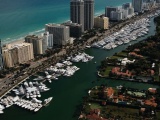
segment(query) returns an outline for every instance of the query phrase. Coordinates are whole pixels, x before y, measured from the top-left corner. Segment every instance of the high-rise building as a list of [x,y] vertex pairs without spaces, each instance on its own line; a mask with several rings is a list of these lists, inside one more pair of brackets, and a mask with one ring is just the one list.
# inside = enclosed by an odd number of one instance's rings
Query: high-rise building
[[0,69],[1,71],[4,67],[4,63],[2,54],[2,50],[1,39],[0,41]]
[[54,44],[53,43],[53,34],[49,34],[49,32],[45,32],[43,35],[43,43],[42,41],[43,46],[42,44],[43,52],[47,50],[47,48],[53,48]]
[[143,0],[132,0],[132,4],[135,12],[142,12]]
[[66,26],[58,24],[53,24],[49,23],[51,24],[46,24],[45,30],[49,32],[49,34],[52,34],[53,36],[53,41],[54,45],[59,45],[57,46],[65,45],[69,42],[70,38],[70,31],[68,26]]
[[35,35],[29,35],[25,37],[25,42],[30,43],[34,44],[33,45],[34,54],[36,55],[43,54],[42,46],[42,42],[43,38],[41,37],[39,37]]
[[132,5],[132,3],[126,3],[122,5],[122,9],[124,9],[123,12],[123,18],[125,19],[127,17],[132,17],[134,14],[134,9]]
[[132,3],[126,3],[122,5],[122,8],[125,9],[132,7]]
[[111,11],[111,18],[110,16],[111,20],[119,21],[123,19],[123,12],[121,11]]
[[6,49],[5,47],[2,52],[4,60],[4,62],[5,66],[9,68],[9,67],[13,67],[19,64],[22,64],[27,62],[33,59],[34,59],[33,51],[33,47],[32,43],[22,43],[18,44],[10,44],[6,45]]
[[82,0],[71,0],[70,3],[70,18],[73,23],[77,23],[82,25],[82,33],[84,30],[84,1]]
[[114,12],[118,11],[119,7],[113,7],[107,6],[105,9],[105,16],[109,18],[111,17],[111,12],[114,11]]
[[122,18],[123,20],[128,18],[128,8],[126,9],[121,9],[122,13]]
[[82,33],[82,25],[81,24],[73,23],[71,22],[73,21],[69,21],[61,24],[67,26],[70,28],[70,37],[78,38],[81,37]]
[[134,13],[134,9],[135,8],[132,7],[128,8],[128,15],[131,15],[131,17]]
[[94,27],[97,28],[108,29],[109,25],[109,21],[108,17],[95,17],[94,20]]
[[94,24],[94,0],[84,0],[84,30],[88,30],[93,28]]

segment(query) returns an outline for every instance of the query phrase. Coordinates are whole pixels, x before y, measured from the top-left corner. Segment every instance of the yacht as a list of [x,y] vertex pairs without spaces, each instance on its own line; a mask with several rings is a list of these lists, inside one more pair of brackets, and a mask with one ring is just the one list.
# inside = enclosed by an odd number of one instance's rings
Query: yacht
[[35,98],[34,99],[33,97],[32,102],[41,104],[42,102],[42,101]]
[[52,82],[51,79],[47,79],[50,84]]
[[91,46],[87,45],[86,48],[91,48]]
[[44,77],[40,76],[37,77],[39,78],[32,79],[36,81],[40,80],[44,80]]
[[36,109],[34,109],[34,112],[36,112],[40,110],[43,106],[40,104],[39,103]]
[[54,97],[49,97],[49,98],[44,100],[44,105],[42,106],[45,106],[50,103],[53,98]]
[[4,113],[3,110],[0,109],[0,114],[3,114]]

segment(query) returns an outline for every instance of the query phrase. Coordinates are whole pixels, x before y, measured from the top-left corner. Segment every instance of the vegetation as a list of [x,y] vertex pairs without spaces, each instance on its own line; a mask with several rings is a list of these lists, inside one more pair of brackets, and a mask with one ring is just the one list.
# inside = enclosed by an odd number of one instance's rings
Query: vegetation
[[[100,114],[99,116],[103,118],[110,119],[130,120],[141,120],[147,118],[152,118],[156,119],[160,117],[158,116],[160,113],[160,112],[156,111],[156,109],[159,110],[160,108],[159,104],[156,108],[148,105],[140,105],[141,103],[137,101],[137,99],[139,100],[143,100],[143,101],[151,99],[154,97],[156,98],[156,102],[159,103],[160,101],[160,89],[157,89],[157,93],[152,93],[148,91],[122,87],[121,89],[113,88],[112,88],[114,91],[113,95],[109,96],[108,97],[107,89],[109,88],[111,88],[104,85],[100,85],[102,86],[96,86],[93,88],[92,88],[90,93],[89,96],[84,98],[83,106],[82,110],[83,116],[92,115],[92,112],[90,111],[96,110],[100,110]],[[120,103],[122,98],[119,96],[123,96],[123,98],[122,102],[126,102],[131,104],[124,104]],[[141,108],[145,108],[147,110],[143,113],[141,110]],[[152,115],[151,112],[154,111],[155,111],[157,115]],[[118,103],[115,100],[117,99],[116,96],[119,98]],[[105,104],[102,103],[106,102],[105,103]]]

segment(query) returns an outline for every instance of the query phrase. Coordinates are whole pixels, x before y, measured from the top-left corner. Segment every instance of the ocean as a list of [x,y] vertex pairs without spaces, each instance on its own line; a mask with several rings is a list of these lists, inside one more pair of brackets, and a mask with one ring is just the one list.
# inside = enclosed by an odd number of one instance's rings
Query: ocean
[[[5,43],[16,40],[25,36],[29,34],[36,34],[40,33],[44,31],[44,27],[46,23],[61,23],[70,19],[70,8],[69,3],[70,5],[70,0],[0,0],[0,39],[2,39],[2,42]],[[99,14],[104,13],[106,5],[107,6],[117,6],[122,5],[122,4],[127,2],[131,2],[131,0],[95,0],[95,15]]]

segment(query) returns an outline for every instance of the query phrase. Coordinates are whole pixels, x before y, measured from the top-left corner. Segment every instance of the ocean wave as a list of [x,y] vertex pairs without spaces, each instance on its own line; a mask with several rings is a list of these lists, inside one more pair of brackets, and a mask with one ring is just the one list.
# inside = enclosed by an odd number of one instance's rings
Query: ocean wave
[[99,11],[95,13],[95,17],[96,16],[103,14],[104,14],[104,10],[100,11]]
[[45,28],[42,28],[44,29],[40,29],[32,32],[29,32],[20,36],[18,36],[14,38],[9,38],[3,39],[2,44],[2,45],[10,43],[15,41],[24,40],[24,38],[28,35],[39,35],[45,31]]
[[45,28],[31,32],[28,33],[28,35],[34,35],[32,34],[36,35],[44,32],[45,30]]
[[45,28],[35,31],[34,32],[34,33],[38,33],[46,31],[45,30]]

